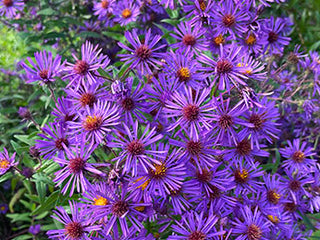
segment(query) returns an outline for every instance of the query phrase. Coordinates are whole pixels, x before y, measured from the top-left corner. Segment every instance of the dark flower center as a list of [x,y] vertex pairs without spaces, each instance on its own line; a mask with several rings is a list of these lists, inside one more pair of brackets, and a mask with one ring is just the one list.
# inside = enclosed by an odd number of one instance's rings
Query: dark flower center
[[145,60],[149,58],[150,58],[151,54],[152,53],[150,48],[147,46],[143,44],[144,45],[142,45],[138,48],[136,50],[136,54],[141,60]]
[[256,130],[257,131],[262,129],[263,123],[266,121],[262,119],[261,116],[262,115],[256,114],[252,114],[249,119],[249,122],[253,124],[254,124],[254,130]]
[[144,153],[145,149],[143,144],[138,140],[134,140],[128,144],[127,147],[127,151],[131,153],[131,154],[135,156],[136,155],[140,155]]
[[277,41],[279,37],[279,35],[273,31],[271,31],[270,33],[269,31],[268,41],[269,43],[273,43]]
[[203,148],[202,143],[199,141],[194,141],[190,140],[187,144],[187,148],[188,152],[192,155],[199,155],[201,152]]
[[219,198],[220,198],[221,194],[221,190],[215,186],[213,185],[211,185],[210,188],[211,191],[209,192],[210,196],[210,199],[213,200]]
[[129,9],[127,8],[123,10],[122,13],[122,17],[126,19],[132,16],[132,11]]
[[88,105],[89,107],[93,107],[93,104],[96,102],[96,98],[94,94],[89,93],[86,93],[82,94],[79,101],[80,101],[82,107],[84,107]]
[[112,209],[112,213],[118,217],[120,217],[124,215],[129,209],[129,206],[127,202],[121,200],[113,204]]
[[198,119],[199,118],[200,110],[198,106],[191,104],[186,106],[182,109],[183,115],[188,121],[194,121]]
[[225,42],[225,40],[222,34],[219,35],[213,39],[214,44],[218,46],[221,44],[224,44]]
[[77,74],[84,75],[86,74],[89,68],[89,64],[86,62],[82,60],[77,60],[77,61],[74,67],[74,70]]
[[72,121],[74,119],[75,115],[75,114],[70,115],[66,114],[64,118],[64,119],[67,123],[67,121]]
[[182,189],[180,186],[179,188],[173,189],[175,190],[170,189],[169,192],[170,190],[170,196],[175,196],[179,195]]
[[296,211],[297,209],[297,205],[293,202],[289,202],[285,203],[284,207],[286,211],[291,212],[291,213]]
[[248,228],[247,232],[248,238],[250,240],[260,240],[262,237],[262,232],[261,228],[254,224],[251,224]]
[[94,115],[92,116],[89,115],[84,121],[83,124],[83,128],[87,131],[91,131],[98,130],[101,126],[103,122],[102,118],[98,116],[98,117]]
[[223,16],[222,20],[223,24],[227,27],[232,27],[235,23],[235,17],[231,14],[227,14]]
[[288,59],[291,63],[296,64],[299,62],[299,59],[297,55],[293,52],[291,52],[288,57]]
[[55,141],[55,147],[59,150],[63,150],[64,148],[63,149],[63,144],[61,143],[64,143],[67,147],[69,143],[68,140],[65,138],[60,138]]
[[133,99],[129,97],[128,97],[124,99],[123,99],[121,103],[122,107],[127,111],[130,111],[134,109],[135,105]]
[[305,154],[303,152],[299,151],[295,151],[292,156],[293,161],[297,163],[301,163],[304,162],[305,158]]
[[186,34],[183,38],[183,44],[187,46],[194,46],[196,43],[196,39],[193,35],[189,34]]
[[219,122],[219,124],[221,128],[226,129],[230,127],[231,127],[232,123],[233,125],[233,120],[231,116],[226,114],[224,114],[220,117]]
[[42,70],[39,72],[39,76],[43,79],[48,79],[48,70]]
[[256,36],[252,33],[250,33],[250,34],[245,41],[247,45],[251,46],[255,44],[256,42]]
[[273,190],[269,190],[267,193],[267,199],[270,203],[275,204],[277,204],[279,201],[281,196],[279,195],[281,194],[279,194]]
[[240,184],[243,184],[248,182],[249,178],[249,172],[245,169],[241,170],[239,169],[234,172],[235,181]]
[[223,59],[217,62],[216,70],[217,68],[217,73],[220,74],[225,74],[230,73],[233,68],[233,67],[232,63],[225,59]]
[[5,7],[9,7],[13,6],[13,0],[3,0],[3,3]]
[[101,3],[102,8],[106,9],[106,7],[107,9],[109,5],[109,1],[107,0],[103,0]]
[[212,172],[207,170],[208,169],[202,169],[202,173],[199,172],[201,171],[197,171],[196,176],[197,179],[201,182],[209,182],[212,178]]
[[153,178],[160,179],[166,175],[167,169],[166,165],[163,163],[159,165],[158,164],[153,166],[155,167],[154,171],[153,169],[150,170],[150,174]]
[[238,153],[239,154],[243,156],[246,156],[250,154],[248,153],[250,153],[252,149],[251,150],[251,145],[248,139],[245,139],[239,142],[238,143],[236,147],[236,149]]
[[180,68],[177,72],[176,76],[177,76],[180,82],[186,82],[190,79],[191,73],[190,75],[190,71],[187,67],[184,67]]
[[80,157],[75,157],[77,158],[70,159],[69,163],[69,167],[73,173],[77,173],[81,172],[84,168],[85,167],[85,163],[86,163],[84,159]]
[[296,180],[292,180],[291,182],[290,180],[289,187],[291,190],[296,192],[296,191],[300,190],[301,186],[301,185],[300,181]]
[[66,234],[72,239],[80,239],[84,233],[84,230],[81,224],[82,223],[74,222],[69,222],[65,227]]
[[188,240],[204,240],[206,239],[206,235],[200,231],[194,231],[196,232],[192,232],[188,237]]

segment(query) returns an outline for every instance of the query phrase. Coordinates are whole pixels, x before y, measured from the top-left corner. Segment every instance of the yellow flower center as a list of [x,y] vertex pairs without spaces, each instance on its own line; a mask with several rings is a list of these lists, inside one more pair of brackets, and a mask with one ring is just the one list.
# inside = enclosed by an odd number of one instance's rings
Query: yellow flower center
[[0,167],[1,169],[5,169],[9,167],[10,163],[7,159],[0,159]]
[[279,219],[277,216],[269,215],[267,216],[269,220],[273,223],[279,223],[280,220]]
[[[148,185],[150,181],[150,179],[147,180],[142,184],[136,187],[137,189],[140,188],[143,190],[145,190],[145,189]],[[142,177],[138,178],[135,182],[136,183],[144,180],[145,178],[146,177]]]
[[206,4],[204,0],[201,0],[199,1],[201,10],[204,11],[206,8]]
[[190,78],[191,74],[190,75],[190,71],[187,67],[183,67],[178,70],[178,74],[177,74],[180,80],[181,79],[185,79],[183,80]]
[[[244,71],[242,73],[247,75],[251,75],[252,73],[252,68],[249,68]],[[247,67],[249,65],[247,64],[238,63],[237,66],[240,67],[245,67],[243,66]]]
[[155,169],[156,170],[151,170],[153,175],[156,177],[161,177],[165,175],[166,173],[167,168],[166,167],[164,163],[160,165],[154,165]]
[[223,36],[222,35],[221,33],[219,36],[218,34],[218,36],[214,38],[214,43],[217,45],[224,44],[225,42],[225,40]]
[[136,209],[136,210],[140,212],[143,212],[145,210],[145,206],[139,206],[134,208]]
[[83,124],[84,129],[87,131],[91,131],[99,129],[102,123],[102,118],[100,117],[95,116],[95,115],[92,116],[88,115]]
[[123,10],[122,13],[122,17],[125,18],[129,18],[132,14],[131,10],[127,8]]
[[108,204],[108,200],[106,198],[99,196],[99,197],[94,199],[94,201],[93,205],[100,206],[104,206]]
[[251,46],[255,44],[256,43],[256,39],[255,35],[251,33],[247,39],[245,41],[247,45]]
[[5,206],[1,206],[0,210],[1,209],[3,211],[6,209]]

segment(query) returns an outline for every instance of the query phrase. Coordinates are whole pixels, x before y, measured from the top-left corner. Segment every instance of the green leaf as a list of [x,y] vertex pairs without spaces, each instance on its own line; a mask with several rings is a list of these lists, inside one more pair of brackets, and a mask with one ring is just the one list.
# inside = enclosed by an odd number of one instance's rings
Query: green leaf
[[11,212],[14,212],[13,208],[15,204],[21,197],[25,192],[26,190],[25,188],[21,188],[21,190],[20,188],[11,199],[10,203],[9,204],[9,208]]
[[44,204],[43,203],[45,199],[46,191],[46,185],[45,183],[41,181],[37,181],[36,183],[36,187],[40,202],[40,204]]
[[44,203],[38,206],[31,214],[32,215],[38,215],[44,213],[45,211],[49,211],[54,207],[57,200],[59,196],[60,192],[58,189],[57,191],[53,192],[44,202]]
[[7,172],[7,173],[0,177],[0,183],[5,181],[11,178],[13,175],[11,172]]
[[34,145],[34,140],[29,138],[29,136],[27,135],[14,135],[14,137],[22,142],[23,142],[30,146],[33,145]]
[[37,12],[37,15],[46,15],[44,16],[56,15],[60,13],[56,11],[51,8],[45,8],[47,9],[43,9]]
[[13,214],[6,214],[7,217],[11,219],[12,219],[13,222],[22,221],[31,222],[31,218],[29,217],[29,213],[15,213]]

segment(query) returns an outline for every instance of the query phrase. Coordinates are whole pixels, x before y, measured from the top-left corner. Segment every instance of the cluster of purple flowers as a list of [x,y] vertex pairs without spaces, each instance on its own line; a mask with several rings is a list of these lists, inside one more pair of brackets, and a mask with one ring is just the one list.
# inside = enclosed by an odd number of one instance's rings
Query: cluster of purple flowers
[[[30,58],[22,64],[26,72],[28,83],[39,82],[53,90],[53,86],[58,79],[66,82],[65,97],[55,99],[52,122],[41,128],[36,144],[42,158],[59,164],[61,169],[55,173],[54,181],[64,195],[72,196],[77,193],[81,196],[78,201],[70,201],[71,216],[65,208],[59,206],[52,217],[63,224],[63,229],[47,231],[50,239],[186,239],[193,240],[216,239],[256,240],[285,239],[305,239],[313,233],[305,230],[301,223],[306,214],[320,212],[320,166],[317,162],[316,150],[309,143],[314,140],[304,137],[309,134],[303,123],[293,135],[286,138],[282,129],[287,122],[298,121],[293,114],[282,119],[275,101],[287,90],[293,97],[294,85],[285,85],[283,90],[269,94],[254,92],[257,85],[264,89],[270,77],[282,83],[289,74],[273,61],[273,56],[284,55],[284,48],[290,41],[288,35],[291,22],[285,18],[260,18],[261,9],[271,3],[284,1],[233,1],[194,0],[130,1],[103,0],[94,2],[94,15],[108,27],[117,24],[124,26],[137,21],[148,22],[146,12],[156,13],[153,17],[166,18],[165,7],[184,9],[186,20],[169,30],[172,43],[161,38],[161,30],[154,25],[146,30],[136,29],[127,30],[124,35],[127,42],[119,42],[119,47],[124,50],[118,55],[128,70],[120,76],[100,47],[89,42],[84,43],[72,62],[62,61],[62,56],[53,57],[51,53],[44,51],[36,53],[34,60]],[[301,72],[314,75],[314,94],[320,94],[320,58],[316,53],[302,54],[297,46],[287,59]],[[17,164],[5,149],[0,155],[0,176]],[[0,13],[10,17],[21,7],[20,1],[6,1],[0,4]],[[305,118],[310,122],[317,104],[312,99],[303,103]],[[108,154],[109,159],[102,159],[94,153],[102,150]],[[272,157],[277,155],[272,147],[276,144],[280,147],[277,161]],[[284,111],[291,111],[290,106],[283,105]],[[288,81],[292,83],[296,79],[290,76]]]

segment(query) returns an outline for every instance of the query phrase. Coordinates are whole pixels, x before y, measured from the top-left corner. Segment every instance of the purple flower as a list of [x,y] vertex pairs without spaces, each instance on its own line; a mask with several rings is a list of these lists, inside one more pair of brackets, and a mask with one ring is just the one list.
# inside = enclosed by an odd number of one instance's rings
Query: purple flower
[[268,45],[267,36],[264,32],[260,31],[255,32],[253,31],[248,31],[250,32],[246,32],[240,40],[241,43],[243,48],[242,49],[244,52],[249,53],[253,53],[255,57],[256,56],[259,56],[260,52],[261,54],[263,50],[263,48],[267,43]]
[[1,203],[0,206],[0,214],[6,214],[8,210],[8,205],[4,203]]
[[188,3],[184,4],[183,9],[186,12],[190,12],[184,17],[188,20],[191,16],[190,24],[193,25],[195,24],[200,26],[200,27],[208,25],[211,25],[211,18],[210,13],[215,6],[213,5],[217,4],[212,0],[195,0],[195,1]]
[[172,229],[174,234],[168,237],[169,240],[186,239],[194,240],[195,239],[213,239],[216,237],[224,234],[225,231],[217,232],[215,225],[218,221],[218,217],[213,215],[206,217],[204,215],[204,211],[199,214],[195,212],[187,212],[184,216],[183,214],[181,221],[179,222],[176,221],[176,224],[172,225]]
[[211,103],[206,102],[208,96],[210,92],[210,89],[205,89],[193,91],[191,87],[184,87],[181,92],[176,91],[173,95],[172,100],[169,101],[163,111],[166,117],[171,118],[172,122],[168,130],[171,131],[181,126],[180,132],[183,129],[187,130],[191,130],[191,134],[197,134],[198,130],[202,128],[211,129],[209,124],[211,120],[212,112],[214,108]]
[[243,73],[250,69],[244,66],[238,66],[238,63],[242,61],[239,58],[239,53],[241,52],[241,48],[234,44],[228,50],[220,44],[220,53],[219,57],[217,61],[210,58],[206,55],[202,54],[199,60],[206,64],[210,67],[203,67],[203,71],[208,71],[214,73],[214,78],[213,85],[217,81],[219,81],[219,90],[223,90],[225,89],[230,90],[232,84],[236,87],[240,85],[247,85],[243,80],[248,78]]
[[219,54],[220,52],[220,45],[225,46],[230,41],[232,37],[231,36],[227,36],[220,34],[216,34],[218,33],[211,31],[213,30],[208,30],[205,35],[208,47],[213,54]]
[[279,207],[286,202],[285,197],[285,189],[283,181],[278,174],[274,174],[274,175],[269,174],[263,176],[263,181],[265,184],[265,190],[261,192],[261,196],[257,196],[257,199],[261,198],[260,199],[259,204],[261,211],[265,212],[268,208],[273,207]]
[[24,6],[24,2],[21,0],[3,0],[1,1],[0,2],[0,16],[4,16],[8,18],[14,18],[14,17],[19,14],[16,12],[19,12],[23,10]]
[[101,55],[102,48],[98,49],[98,44],[94,47],[90,42],[86,41],[81,47],[81,60],[73,54],[72,55],[76,61],[75,63],[68,63],[64,70],[67,74],[62,79],[69,79],[70,81],[67,87],[74,85],[78,88],[80,84],[84,84],[88,83],[89,85],[102,81],[95,76],[99,68],[103,68],[102,69],[106,68],[110,61],[108,57],[102,54]]
[[254,213],[248,206],[244,206],[240,209],[241,215],[241,219],[237,218],[235,220],[233,223],[234,227],[232,233],[237,236],[236,240],[268,240],[267,235],[270,229],[270,224],[266,219],[266,218],[262,216],[261,212],[260,211],[259,212],[257,206],[254,210]]
[[172,48],[178,48],[181,52],[185,51],[187,55],[188,54],[197,54],[200,52],[205,51],[207,50],[205,42],[205,39],[202,37],[205,33],[205,29],[201,28],[200,26],[196,26],[192,27],[190,23],[191,22],[180,22],[182,23],[178,24],[178,28],[174,29],[175,34],[171,34],[171,36],[177,39],[179,41],[176,43],[171,45]]
[[114,13],[115,17],[114,21],[119,23],[121,26],[125,26],[130,23],[136,21],[137,18],[140,13],[139,8],[139,6],[135,3],[131,1],[127,1],[124,0],[120,1],[115,9]]
[[246,8],[246,4],[240,1],[236,2],[232,0],[226,0],[222,1],[214,7],[212,13],[211,12],[212,22],[214,27],[214,31],[218,33],[223,35],[227,33],[231,34],[233,36],[242,33],[246,31],[246,25],[250,18],[249,13],[249,9]]
[[60,97],[62,98],[58,98],[57,101],[56,108],[54,108],[52,113],[51,114],[56,117],[55,121],[57,122],[65,125],[66,123],[71,121],[75,121],[77,117],[73,104],[69,100],[64,97]]
[[146,33],[143,43],[140,40],[137,33],[137,29],[133,29],[131,33],[127,31],[124,34],[129,43],[133,46],[129,47],[120,42],[118,43],[121,48],[125,49],[131,53],[129,54],[119,54],[121,61],[125,61],[127,64],[131,64],[130,69],[137,69],[140,74],[144,74],[147,73],[152,74],[152,69],[158,69],[158,65],[163,64],[157,59],[163,57],[163,53],[156,52],[166,46],[164,45],[156,46],[162,37],[159,35],[152,36],[150,28]]
[[64,63],[61,66],[61,56],[57,55],[53,60],[52,54],[51,52],[47,52],[44,50],[41,52],[37,52],[34,54],[35,58],[35,63],[30,57],[26,57],[31,67],[25,62],[20,63],[24,68],[26,71],[28,79],[25,83],[31,83],[37,81],[41,81],[39,82],[48,84],[47,83],[53,82],[57,79],[54,77],[56,77],[60,76]]
[[61,206],[57,207],[57,212],[56,210],[52,211],[57,215],[52,215],[52,219],[53,218],[60,222],[64,225],[64,229],[54,230],[49,230],[47,233],[50,239],[53,238],[53,239],[62,238],[66,240],[80,240],[84,239],[86,240],[90,240],[89,233],[102,229],[100,225],[91,225],[89,220],[85,214],[84,208],[77,203],[69,201],[70,208],[71,212],[71,218],[68,214],[65,209]]
[[16,161],[15,163],[15,159],[16,153],[15,153],[10,157],[8,152],[6,148],[4,146],[2,153],[0,150],[0,175],[2,175],[8,171],[11,167],[15,167],[20,162]]
[[275,19],[272,15],[270,19],[271,20],[265,20],[265,24],[263,26],[263,31],[267,34],[268,38],[267,39],[268,43],[265,47],[265,51],[269,50],[270,53],[282,53],[284,48],[284,46],[288,45],[291,39],[291,38],[283,36],[283,30],[285,25],[284,24],[282,19],[281,18],[277,18]]
[[117,137],[113,137],[112,142],[108,142],[108,146],[114,148],[121,148],[122,150],[121,154],[114,160],[118,160],[118,165],[124,161],[123,173],[131,172],[132,176],[136,176],[139,167],[147,173],[150,166],[152,170],[156,170],[153,164],[161,164],[161,162],[155,158],[165,158],[164,151],[154,150],[149,150],[148,146],[158,141],[162,138],[162,135],[156,133],[155,128],[150,129],[148,124],[141,135],[140,135],[138,131],[138,120],[131,124],[133,131],[131,131],[127,125],[123,124],[124,132],[117,132]]
[[316,161],[310,157],[315,155],[315,151],[314,153],[312,147],[307,147],[307,142],[302,142],[301,143],[299,139],[294,139],[292,143],[288,139],[288,145],[290,146],[283,149],[280,149],[279,151],[283,157],[288,159],[283,162],[283,167],[290,170],[294,171],[298,170],[303,172],[304,171],[308,172],[313,171],[314,166],[315,168]]
[[102,141],[106,139],[106,133],[110,133],[115,126],[119,124],[119,117],[120,119],[119,113],[117,107],[106,101],[102,101],[98,100],[91,109],[87,104],[85,111],[79,112],[79,116],[80,122],[70,122],[68,126],[69,126],[70,130],[76,133],[83,133],[87,136],[87,140],[97,143],[101,143]]
[[[90,157],[96,146],[86,146],[85,135],[74,140],[79,144],[74,147],[69,149],[65,146],[65,151],[68,159],[56,157],[53,160],[63,166],[62,169],[55,173],[56,176],[54,180],[57,186],[61,185],[63,184],[62,193],[66,194],[71,184],[71,188],[69,196],[71,197],[76,187],[77,192],[85,192],[89,185],[89,181],[86,179],[85,174],[90,173],[103,176],[105,174],[93,167],[98,166],[102,164],[89,163],[88,161]],[[68,178],[70,178],[64,184],[62,183]]]
[[98,19],[103,20],[110,14],[113,12],[115,3],[115,0],[99,0],[95,2],[94,3],[94,8],[93,6],[94,15],[98,15]]
[[35,224],[37,225],[33,225],[29,227],[29,233],[33,234],[31,235],[36,235],[40,233],[41,229],[41,225],[39,224]]
[[44,126],[42,129],[43,133],[37,135],[43,139],[36,140],[36,146],[42,156],[46,159],[50,159],[55,156],[57,156],[60,158],[64,158],[65,154],[65,148],[68,148],[72,143],[73,142],[67,134],[66,129],[64,125],[60,123],[57,124],[49,123],[49,125]]
[[19,107],[18,113],[20,117],[27,120],[31,120],[32,118],[32,116],[28,108],[26,107]]

